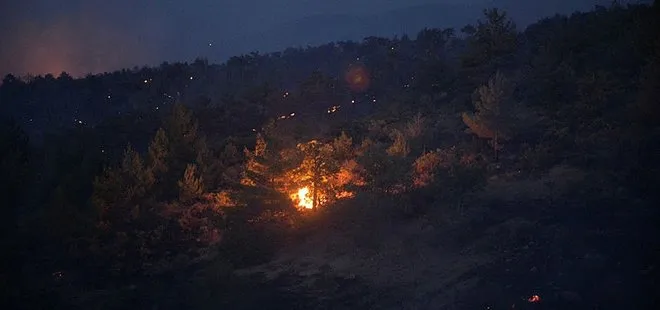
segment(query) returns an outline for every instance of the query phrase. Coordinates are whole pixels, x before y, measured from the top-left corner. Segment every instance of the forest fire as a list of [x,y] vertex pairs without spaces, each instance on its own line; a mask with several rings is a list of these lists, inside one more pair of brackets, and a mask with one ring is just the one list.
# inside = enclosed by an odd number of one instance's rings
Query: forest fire
[[310,210],[316,207],[323,206],[334,200],[353,198],[356,194],[354,192],[346,191],[341,191],[331,196],[335,198],[331,198],[322,193],[317,193],[318,197],[317,198],[316,206],[315,207],[314,200],[312,190],[307,186],[299,189],[294,193],[289,196],[292,200],[300,210]]
[[303,187],[298,190],[297,193],[292,195],[292,199],[294,199],[294,201],[298,201],[297,206],[303,209],[311,209],[314,207],[312,198],[310,195],[310,191],[308,187]]

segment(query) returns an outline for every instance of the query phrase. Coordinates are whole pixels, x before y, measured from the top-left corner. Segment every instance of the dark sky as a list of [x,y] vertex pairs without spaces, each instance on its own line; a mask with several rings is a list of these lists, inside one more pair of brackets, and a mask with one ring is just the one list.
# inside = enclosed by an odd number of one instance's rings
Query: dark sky
[[499,7],[510,9],[511,15],[523,25],[541,16],[578,9],[590,9],[594,3],[608,3],[612,1],[582,0],[555,0],[537,1],[519,0],[293,0],[89,0],[0,0],[0,76],[10,72],[18,75],[69,72],[74,75],[82,75],[138,65],[152,65],[167,61],[189,61],[199,56],[207,58],[213,62],[220,62],[233,55],[254,51],[269,52],[293,45],[317,44],[342,39],[358,39],[370,35],[391,36],[405,32],[413,34],[423,27],[461,26],[476,19],[485,2],[496,2]]

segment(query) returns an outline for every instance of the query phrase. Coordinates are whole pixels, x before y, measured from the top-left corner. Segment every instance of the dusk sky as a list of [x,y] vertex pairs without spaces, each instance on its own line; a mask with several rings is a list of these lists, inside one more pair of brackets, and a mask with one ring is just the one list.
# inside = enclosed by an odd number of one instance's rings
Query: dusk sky
[[539,17],[561,12],[590,9],[596,3],[606,4],[612,1],[580,0],[552,0],[540,2],[512,0],[487,1],[483,0],[310,0],[243,0],[239,1],[217,0],[192,0],[186,1],[164,0],[20,0],[0,1],[0,76],[11,72],[18,75],[68,72],[76,76],[138,65],[156,65],[164,61],[190,61],[197,57],[206,57],[212,62],[222,62],[231,56],[252,51],[272,52],[294,45],[318,44],[341,39],[359,39],[371,35],[391,36],[406,32],[412,35],[424,26],[436,27],[465,25],[479,17],[479,12],[490,3],[509,10],[512,16],[523,26]]

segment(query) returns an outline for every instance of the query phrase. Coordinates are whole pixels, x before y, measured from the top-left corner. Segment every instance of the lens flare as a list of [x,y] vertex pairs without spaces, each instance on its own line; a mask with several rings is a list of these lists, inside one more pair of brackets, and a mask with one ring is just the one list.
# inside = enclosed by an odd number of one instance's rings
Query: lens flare
[[345,80],[348,85],[350,89],[356,92],[362,92],[366,91],[369,87],[370,83],[370,78],[368,73],[366,69],[363,65],[352,65],[348,70],[345,76]]

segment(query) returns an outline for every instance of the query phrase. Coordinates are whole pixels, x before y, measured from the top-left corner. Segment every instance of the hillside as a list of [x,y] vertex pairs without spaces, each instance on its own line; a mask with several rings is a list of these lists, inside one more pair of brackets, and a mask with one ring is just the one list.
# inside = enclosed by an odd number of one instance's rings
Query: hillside
[[658,6],[614,5],[568,16],[555,15],[518,30],[505,11],[487,9],[479,20],[460,29],[424,29],[413,38],[366,37],[362,42],[343,41],[273,53],[236,56],[219,65],[203,60],[124,70],[78,78],[67,76],[5,77],[0,88],[0,112],[11,119],[2,123],[1,147],[3,218],[1,246],[10,254],[3,256],[0,284],[4,296],[15,309],[231,308],[314,309],[340,308],[421,309],[654,309],[658,252],[658,183],[660,58]]

